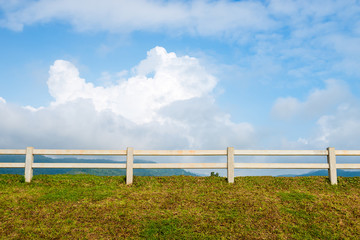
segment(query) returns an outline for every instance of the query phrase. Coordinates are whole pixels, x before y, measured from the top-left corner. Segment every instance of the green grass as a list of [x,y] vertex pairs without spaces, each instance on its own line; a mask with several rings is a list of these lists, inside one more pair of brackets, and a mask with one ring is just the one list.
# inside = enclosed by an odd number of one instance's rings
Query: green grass
[[209,177],[176,176],[170,177],[134,177],[134,184],[130,186],[125,185],[125,177],[121,176],[112,177],[85,175],[36,175],[30,184],[24,182],[23,176],[15,175],[0,175],[0,239],[173,239],[360,239],[360,177],[338,178],[339,184],[335,186],[330,185],[326,177],[298,177],[294,178],[278,177],[237,177],[234,184],[228,184],[225,178],[213,176]]

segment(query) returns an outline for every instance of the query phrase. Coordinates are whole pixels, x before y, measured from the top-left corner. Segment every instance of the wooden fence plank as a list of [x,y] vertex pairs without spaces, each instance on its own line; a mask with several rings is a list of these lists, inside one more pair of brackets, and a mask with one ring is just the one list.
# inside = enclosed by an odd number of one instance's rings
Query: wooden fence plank
[[360,150],[335,150],[335,155],[338,156],[360,156]]
[[360,169],[360,164],[336,164],[336,169]]
[[87,169],[91,168],[96,169],[124,169],[126,168],[126,164],[121,164],[103,163],[33,163],[33,168],[87,168]]
[[328,172],[330,181],[332,185],[336,185],[337,183],[337,178],[336,161],[335,148],[331,147],[329,147],[328,150],[328,157],[327,157],[329,165]]
[[133,168],[134,154],[134,149],[132,147],[128,147],[127,150],[127,155],[126,172],[126,184],[132,184],[133,182]]
[[33,147],[27,147],[26,151],[25,168],[25,182],[26,182],[30,183],[33,176],[33,170],[32,166],[34,159],[33,151]]
[[248,169],[327,169],[329,168],[329,164],[320,164],[290,163],[236,163],[234,164],[235,168]]
[[235,156],[326,156],[328,155],[328,151],[326,150],[235,150],[234,152]]
[[227,150],[227,179],[228,183],[234,183],[234,148],[232,147],[228,147]]
[[137,156],[225,156],[227,155],[227,151],[225,150],[134,150],[134,155]]
[[0,155],[24,155],[26,154],[26,150],[24,149],[0,149]]
[[25,168],[25,163],[0,163],[0,168]]
[[115,156],[120,155],[126,155],[126,150],[67,150],[47,149],[34,149],[34,154],[37,155],[111,155]]
[[224,163],[146,163],[136,164],[137,163],[133,164],[133,168],[140,169],[226,169],[228,164]]

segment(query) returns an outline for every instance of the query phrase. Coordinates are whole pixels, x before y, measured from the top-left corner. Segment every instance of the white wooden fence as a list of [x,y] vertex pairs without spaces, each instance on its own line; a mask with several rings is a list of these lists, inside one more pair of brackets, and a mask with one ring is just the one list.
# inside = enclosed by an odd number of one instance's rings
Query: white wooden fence
[[[25,181],[30,182],[33,176],[33,168],[81,168],[126,169],[126,184],[133,184],[133,169],[227,169],[227,180],[230,184],[234,182],[234,169],[328,169],[329,177],[331,184],[337,184],[337,169],[360,169],[360,164],[336,164],[336,156],[360,156],[360,150],[336,150],[330,147],[325,150],[236,150],[232,147],[228,147],[227,150],[134,150],[131,146],[124,150],[65,150],[43,149],[35,149],[32,147],[28,147],[24,150],[20,149],[0,149],[0,155],[25,155],[25,163],[0,163],[0,168],[25,168]],[[91,155],[126,156],[126,163],[34,163],[34,155]],[[227,162],[221,163],[134,163],[134,156],[227,156]],[[327,156],[327,163],[238,163],[234,161],[234,156]]]

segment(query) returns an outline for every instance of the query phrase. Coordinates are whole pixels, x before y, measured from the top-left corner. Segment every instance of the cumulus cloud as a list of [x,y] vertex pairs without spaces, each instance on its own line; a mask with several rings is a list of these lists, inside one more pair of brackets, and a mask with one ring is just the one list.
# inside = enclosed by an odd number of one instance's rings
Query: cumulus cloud
[[134,76],[123,82],[117,85],[106,87],[96,87],[91,83],[87,83],[84,79],[80,78],[78,70],[72,63],[62,60],[58,60],[50,67],[48,85],[50,94],[55,98],[53,105],[61,104],[81,98],[90,99],[98,111],[109,109],[113,112],[137,123],[142,123],[153,121],[157,116],[156,111],[165,106],[170,104],[175,101],[183,100],[205,96],[210,93],[216,84],[216,78],[208,73],[200,64],[197,59],[187,56],[177,57],[175,53],[167,53],[165,49],[161,47],[156,47],[148,52],[147,58],[134,68]]
[[232,123],[230,116],[218,109],[212,93],[217,81],[196,58],[185,56],[178,56],[174,53],[168,53],[164,48],[156,47],[148,52],[147,58],[134,67],[132,76],[116,85],[108,86],[95,86],[81,77],[77,68],[70,62],[58,60],[50,67],[48,83],[49,92],[55,99],[49,106],[35,109],[30,106],[24,107],[14,106],[0,101],[0,115],[7,118],[0,118],[0,145],[6,148],[13,148],[31,146],[47,148],[80,148],[123,149],[127,146],[133,146],[137,148],[158,149],[185,149],[189,148],[214,149],[223,149],[230,145],[242,147],[250,146],[254,143],[255,133],[252,125],[248,123]]

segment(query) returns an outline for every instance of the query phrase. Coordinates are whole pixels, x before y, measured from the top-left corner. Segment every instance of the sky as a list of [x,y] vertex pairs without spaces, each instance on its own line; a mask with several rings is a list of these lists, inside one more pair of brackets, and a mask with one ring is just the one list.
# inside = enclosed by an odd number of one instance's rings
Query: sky
[[360,149],[360,0],[262,0],[227,1],[135,0],[131,1],[115,0],[36,0],[0,0],[0,149],[26,147],[68,149],[124,149],[129,146],[140,149],[225,149],[230,146],[236,149],[325,149],[330,146],[339,149]]

